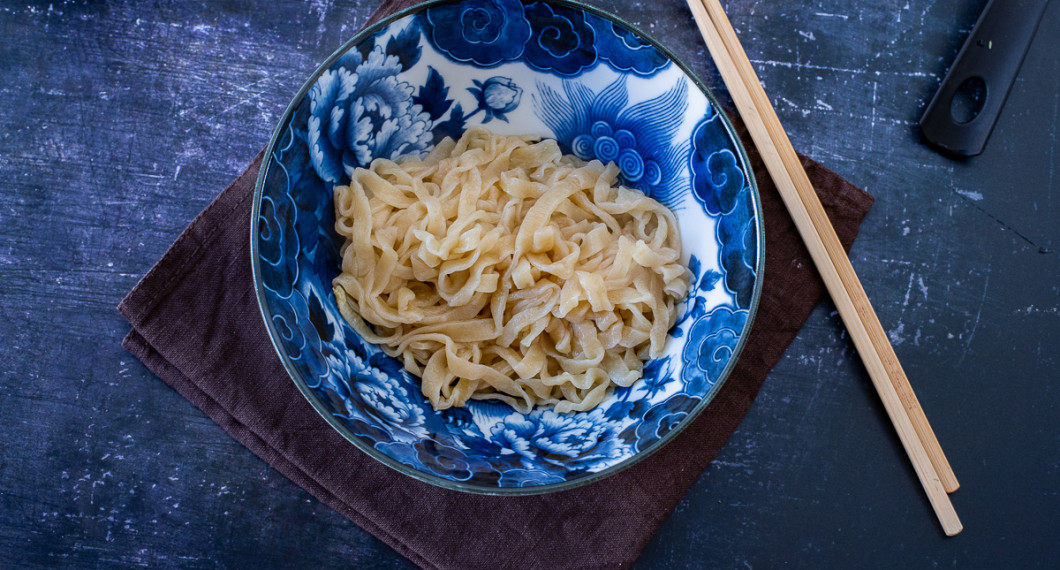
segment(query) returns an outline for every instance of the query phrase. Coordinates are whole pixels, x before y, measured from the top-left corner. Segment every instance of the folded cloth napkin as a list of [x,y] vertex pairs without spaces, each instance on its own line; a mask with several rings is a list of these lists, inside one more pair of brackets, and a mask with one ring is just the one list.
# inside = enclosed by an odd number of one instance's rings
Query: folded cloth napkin
[[[362,453],[331,428],[302,397],[275,354],[258,308],[252,282],[249,243],[252,194],[262,158],[261,154],[192,223],[118,307],[133,326],[123,345],[160,377],[262,459],[309,492],[423,568],[617,568],[630,566],[651,536],[723,446],[749,408],[765,378],[822,297],[825,289],[758,155],[737,119],[759,185],[766,229],[766,270],[761,302],[748,342],[730,378],[704,413],[677,438],[647,460],[598,482],[564,492],[524,497],[502,497],[467,494],[435,487],[399,474]],[[812,160],[802,160],[844,245],[849,248],[874,199]],[[412,3],[387,1],[372,18],[376,19]]]

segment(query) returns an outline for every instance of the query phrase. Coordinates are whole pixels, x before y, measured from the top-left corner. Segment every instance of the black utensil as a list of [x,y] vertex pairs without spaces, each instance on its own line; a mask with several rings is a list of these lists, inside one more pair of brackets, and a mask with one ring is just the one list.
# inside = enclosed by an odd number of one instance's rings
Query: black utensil
[[990,0],[920,121],[920,128],[925,139],[944,153],[959,156],[974,156],[982,153],[1036,31],[1049,0]]

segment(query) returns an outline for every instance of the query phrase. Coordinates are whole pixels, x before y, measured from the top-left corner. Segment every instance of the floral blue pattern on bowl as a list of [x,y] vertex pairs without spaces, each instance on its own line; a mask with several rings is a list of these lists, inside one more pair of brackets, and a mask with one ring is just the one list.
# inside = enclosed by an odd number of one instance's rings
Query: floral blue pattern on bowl
[[[464,491],[500,494],[538,493],[568,488],[612,474],[661,447],[702,412],[729,374],[746,339],[760,293],[763,262],[762,214],[745,154],[729,122],[705,88],[663,49],[620,21],[597,10],[565,2],[524,2],[517,0],[465,0],[424,4],[373,26],[350,41],[316,71],[285,114],[267,150],[255,194],[251,242],[257,296],[273,343],[299,390],[330,425],[360,449],[393,468],[427,482]],[[455,137],[477,124],[504,134],[533,134],[556,139],[565,153],[619,164],[622,184],[641,189],[672,209],[678,217],[693,285],[670,334],[665,355],[646,364],[643,379],[629,388],[619,388],[593,411],[565,414],[541,407],[524,416],[501,402],[473,401],[467,407],[435,412],[420,391],[419,381],[377,347],[362,340],[339,315],[330,284],[339,271],[341,243],[334,230],[333,186],[347,182],[351,172],[375,159],[424,154],[445,136]]]

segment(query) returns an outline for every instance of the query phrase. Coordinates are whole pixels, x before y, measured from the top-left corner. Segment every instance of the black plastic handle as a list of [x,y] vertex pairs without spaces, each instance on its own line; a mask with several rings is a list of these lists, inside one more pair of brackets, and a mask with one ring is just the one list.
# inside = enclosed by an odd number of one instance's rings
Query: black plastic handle
[[990,0],[920,121],[920,127],[925,139],[944,152],[960,156],[975,156],[983,151],[1043,15],[1049,0]]

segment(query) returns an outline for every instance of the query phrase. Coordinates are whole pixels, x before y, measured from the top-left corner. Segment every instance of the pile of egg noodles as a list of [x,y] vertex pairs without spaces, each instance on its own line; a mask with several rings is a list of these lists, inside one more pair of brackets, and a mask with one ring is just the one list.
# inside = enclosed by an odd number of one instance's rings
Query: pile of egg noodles
[[678,305],[688,292],[690,273],[682,263],[680,238],[674,213],[640,191],[616,185],[618,167],[563,154],[555,140],[498,135],[482,128],[471,128],[457,142],[447,138],[422,160],[375,160],[369,167],[354,171],[349,185],[334,188],[336,229],[344,239],[341,273],[332,283],[341,314],[365,340],[377,344],[422,380],[422,391],[437,410],[466,404],[469,399],[500,399],[524,414],[539,405],[553,406],[560,413],[593,409],[617,386],[629,386],[641,377],[645,360],[660,357]]

